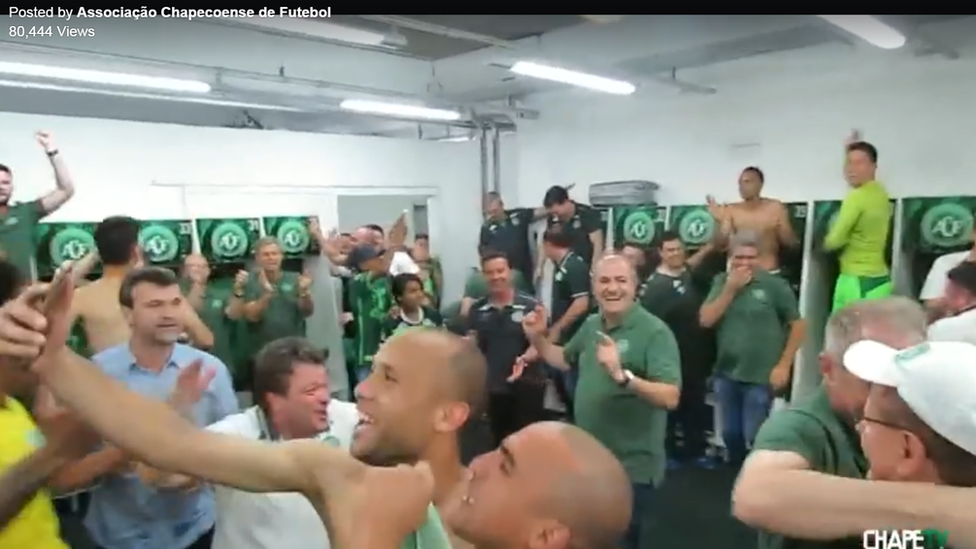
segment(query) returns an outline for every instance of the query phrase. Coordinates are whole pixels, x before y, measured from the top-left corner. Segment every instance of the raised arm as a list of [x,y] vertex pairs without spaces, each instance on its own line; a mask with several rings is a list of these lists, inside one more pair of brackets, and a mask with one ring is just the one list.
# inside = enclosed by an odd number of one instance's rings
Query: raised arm
[[61,207],[73,196],[75,191],[72,177],[63,159],[50,134],[44,131],[39,131],[36,136],[38,143],[42,146],[50,161],[55,174],[56,189],[40,198],[41,215],[49,215]]

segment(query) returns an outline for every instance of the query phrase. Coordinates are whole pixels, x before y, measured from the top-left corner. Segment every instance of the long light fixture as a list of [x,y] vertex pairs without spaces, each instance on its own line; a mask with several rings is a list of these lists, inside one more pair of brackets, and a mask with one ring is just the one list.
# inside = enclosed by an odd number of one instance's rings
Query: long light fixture
[[0,62],[0,73],[35,78],[75,81],[95,84],[142,88],[157,90],[187,93],[207,93],[211,92],[211,86],[205,82],[172,78],[62,67],[12,62]]
[[424,119],[446,121],[453,121],[461,119],[461,114],[456,111],[404,104],[354,99],[345,99],[340,104],[341,109],[364,113],[401,117],[415,119]]
[[147,93],[131,92],[119,90],[108,90],[51,84],[0,79],[0,88],[34,89],[72,93],[81,93],[131,98],[211,105],[218,106],[235,107],[245,109],[291,112],[307,112],[306,110],[287,106],[246,102],[208,97],[192,96],[170,96]]
[[525,76],[552,81],[616,95],[631,95],[636,91],[636,87],[629,82],[602,77],[594,75],[526,61],[519,61],[510,68],[511,71]]
[[835,26],[849,33],[854,35],[875,46],[884,49],[898,49],[906,44],[907,40],[905,35],[873,16],[867,15],[817,15],[822,19]]
[[319,20],[292,18],[268,19],[242,18],[222,18],[221,20],[243,27],[266,31],[276,34],[342,42],[371,46],[402,47],[406,45],[405,40],[397,35],[389,35],[377,32],[345,26]]

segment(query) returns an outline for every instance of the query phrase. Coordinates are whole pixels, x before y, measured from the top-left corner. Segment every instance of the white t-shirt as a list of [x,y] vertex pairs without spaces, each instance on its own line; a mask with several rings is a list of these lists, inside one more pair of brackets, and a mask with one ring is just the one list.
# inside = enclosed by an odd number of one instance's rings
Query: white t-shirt
[[923,301],[927,301],[942,298],[945,291],[947,276],[948,272],[964,261],[971,252],[969,251],[963,251],[943,255],[937,258],[932,265],[921,290],[919,298]]
[[[212,549],[328,549],[330,545],[327,533],[318,515],[308,500],[302,495],[290,493],[251,493],[220,486],[215,489],[217,508],[217,518]],[[349,449],[354,429],[359,420],[359,415],[354,404],[332,399],[328,406],[330,429],[317,437],[325,443],[331,442],[345,449]],[[262,415],[257,407],[252,407],[241,413],[229,416],[207,428],[212,431],[245,437],[254,440],[261,440],[264,431]]]
[[394,276],[405,273],[414,274],[418,274],[420,270],[419,266],[413,260],[408,253],[401,251],[396,251],[392,257],[389,269],[389,275]]
[[941,341],[964,342],[976,344],[976,308],[954,316],[941,319],[929,325],[927,335],[928,341]]

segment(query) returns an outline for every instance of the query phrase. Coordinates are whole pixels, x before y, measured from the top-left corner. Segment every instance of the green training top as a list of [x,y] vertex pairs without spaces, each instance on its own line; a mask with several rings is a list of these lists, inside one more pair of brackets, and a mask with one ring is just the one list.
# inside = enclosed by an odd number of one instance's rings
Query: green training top
[[864,277],[886,276],[889,272],[885,256],[892,214],[889,196],[882,184],[876,181],[870,181],[850,191],[842,202],[840,210],[824,241],[824,248],[829,251],[840,250],[840,274]]
[[452,546],[448,535],[438,512],[436,508],[431,504],[428,508],[427,520],[416,532],[406,538],[399,549],[451,549]]

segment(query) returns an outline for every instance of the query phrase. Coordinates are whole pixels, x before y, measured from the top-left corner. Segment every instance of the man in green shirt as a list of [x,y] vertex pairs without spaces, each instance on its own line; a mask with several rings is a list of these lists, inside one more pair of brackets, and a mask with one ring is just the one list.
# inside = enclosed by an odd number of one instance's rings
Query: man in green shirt
[[557,346],[547,336],[545,313],[540,310],[525,316],[523,326],[539,357],[552,366],[564,370],[577,363],[580,377],[575,391],[574,410],[576,424],[605,445],[623,465],[631,481],[634,493],[631,523],[619,547],[634,549],[641,547],[641,530],[649,512],[654,491],[663,479],[665,472],[665,437],[668,411],[677,407],[680,397],[681,374],[679,350],[673,334],[661,320],[644,310],[635,300],[637,285],[636,272],[623,255],[604,256],[594,267],[592,288],[600,311],[590,316],[564,347]]
[[[661,261],[657,268],[646,277],[638,292],[638,298],[645,309],[665,322],[675,336],[680,351],[682,372],[682,392],[679,407],[669,415],[667,443],[668,447],[669,467],[674,468],[690,460],[703,467],[711,468],[718,464],[707,454],[706,433],[711,423],[711,408],[706,404],[707,383],[714,361],[714,337],[710,331],[703,329],[699,321],[699,311],[705,294],[699,289],[711,281],[698,267],[711,249],[710,245],[703,247],[689,258],[679,234],[666,230],[658,239],[658,251]],[[680,424],[682,445],[678,445],[676,431]]]
[[[572,250],[573,242],[571,235],[562,226],[546,229],[543,236],[542,255],[554,264],[554,268],[551,292],[551,321],[548,337],[554,344],[563,345],[570,341],[586,319],[590,311],[590,266]],[[566,405],[572,419],[573,400],[579,373],[574,363],[571,369],[564,372],[557,371],[551,372],[555,386],[560,398]]]
[[236,388],[248,384],[237,369],[244,365],[235,364],[232,344],[232,334],[235,321],[243,316],[244,300],[244,290],[248,277],[247,271],[242,271],[236,276],[232,288],[221,288],[212,283],[209,278],[211,271],[207,259],[199,254],[191,254],[184,259],[181,288],[188,302],[197,312],[201,320],[209,329],[213,335],[213,346],[204,349],[218,358],[232,370]]
[[805,323],[799,316],[796,296],[786,279],[759,268],[760,240],[753,231],[740,231],[731,237],[729,245],[730,270],[715,277],[711,289],[700,310],[700,322],[703,327],[716,329],[717,349],[714,383],[722,418],[721,433],[729,460],[736,467],[746,458],[746,452],[769,413],[775,393],[787,389],[795,356],[805,337]]
[[299,274],[282,270],[283,254],[279,242],[273,237],[264,237],[258,241],[255,247],[255,256],[258,269],[250,274],[244,287],[243,298],[245,302],[243,316],[248,321],[254,350],[259,349],[269,342],[282,337],[305,337],[305,319],[313,313],[314,305],[311,296],[311,278],[307,273]]
[[856,132],[846,146],[845,176],[852,189],[843,200],[837,217],[825,238],[823,246],[826,251],[839,252],[840,272],[835,285],[833,300],[833,311],[861,299],[875,299],[890,296],[893,290],[886,254],[891,223],[892,209],[889,195],[884,187],[876,178],[878,154],[877,149],[869,143],[860,140]]
[[[602,218],[600,212],[591,206],[585,204],[577,203],[569,198],[568,187],[554,186],[548,189],[544,197],[543,204],[549,216],[547,220],[547,228],[560,227],[572,238],[572,250],[589,266],[593,265],[603,253],[605,244]],[[541,279],[545,257],[540,253],[536,267],[535,280]]]
[[860,340],[874,340],[899,348],[909,347],[925,340],[926,316],[919,305],[905,298],[889,298],[881,300],[858,302],[833,314],[827,323],[823,351],[819,358],[824,381],[819,390],[807,400],[770,416],[757,435],[752,452],[743,467],[733,493],[733,511],[736,517],[761,531],[759,549],[799,549],[861,547],[861,538],[829,541],[830,536],[814,535],[811,527],[799,532],[792,518],[804,515],[806,509],[798,502],[793,505],[784,504],[779,497],[795,490],[790,473],[813,471],[835,477],[864,478],[868,467],[855,426],[862,416],[870,385],[853,373],[844,353]]
[[40,219],[54,212],[67,202],[74,194],[73,180],[50,133],[42,131],[37,133],[36,138],[51,163],[55,177],[56,189],[42,197],[33,201],[14,204],[9,203],[14,191],[12,170],[6,165],[0,163],[0,256],[13,263],[26,277],[33,278],[34,272],[32,268],[35,251],[35,229]]
[[479,249],[490,250],[500,252],[508,258],[513,269],[525,278],[533,274],[532,252],[530,242],[530,232],[532,224],[548,215],[545,208],[515,208],[507,209],[499,193],[489,191],[484,198],[485,220],[482,226],[479,237]]
[[353,343],[356,368],[356,376],[359,382],[368,376],[372,367],[374,355],[379,348],[382,341],[384,323],[388,320],[390,311],[394,304],[390,289],[390,281],[382,254],[372,245],[357,245],[349,254],[347,264],[358,271],[349,284],[349,298],[353,320],[356,324],[356,331]]
[[[288,441],[274,445],[202,430],[183,420],[171,404],[195,401],[208,378],[199,362],[184,368],[170,404],[137,395],[111,380],[88,361],[65,350],[71,285],[63,284],[50,293],[46,323],[37,324],[38,311],[31,305],[44,290],[32,287],[24,297],[0,308],[0,349],[14,357],[40,357],[33,366],[57,399],[103,435],[156,468],[251,492],[298,492],[306,496],[328,525],[334,546],[355,549],[446,549],[452,546],[437,511],[446,513],[449,524],[479,547],[523,547],[535,544],[541,534],[572,547],[613,547],[628,524],[631,496],[624,467],[593,437],[573,426],[549,422],[536,423],[505,440],[501,449],[479,457],[466,472],[458,461],[456,432],[472,414],[477,414],[483,399],[485,360],[475,347],[446,331],[412,330],[386,344],[376,358],[376,368],[358,389],[361,418],[350,453],[315,441]],[[634,390],[662,389],[676,401],[677,388],[636,382]],[[365,467],[419,461],[426,463],[416,467]],[[606,344],[603,353],[609,366],[613,361],[613,345]],[[432,499],[437,509],[426,506]]]

